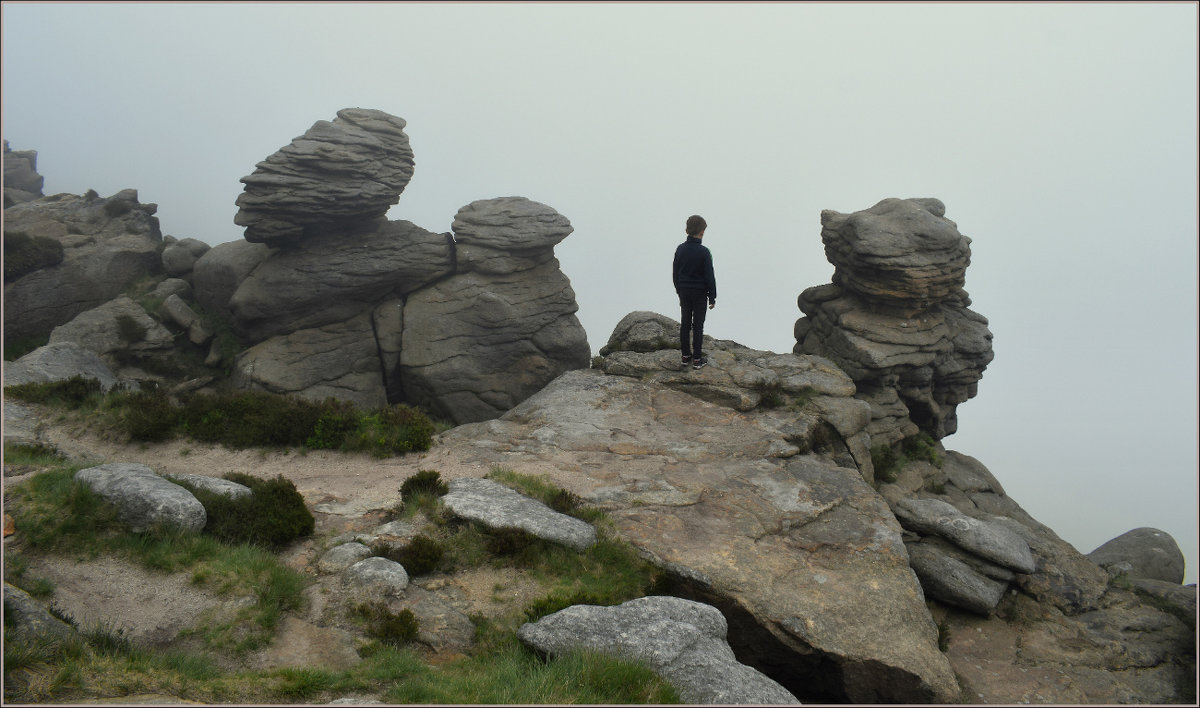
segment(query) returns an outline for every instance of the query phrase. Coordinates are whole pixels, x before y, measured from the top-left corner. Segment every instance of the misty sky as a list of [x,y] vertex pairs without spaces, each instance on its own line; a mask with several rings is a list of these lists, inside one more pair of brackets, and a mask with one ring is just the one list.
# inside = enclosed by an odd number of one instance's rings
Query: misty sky
[[218,244],[243,237],[233,222],[241,177],[296,136],[345,107],[377,108],[404,118],[417,163],[413,180],[388,216],[446,232],[459,208],[478,199],[523,195],[567,215],[576,231],[555,250],[577,294],[580,318],[595,353],[624,314],[643,309],[680,317],[668,270],[688,214],[704,215],[720,293],[706,332],[756,348],[790,352],[799,292],[832,276],[820,239],[820,210],[858,211],[889,197],[937,197],[973,244],[966,284],[975,311],[989,318],[996,357],[980,381],[978,397],[959,407],[959,432],[942,442],[985,463],[1019,504],[1083,553],[1130,529],[1149,525],[1171,533],[1188,557],[1187,582],[1197,581],[1197,3],[1062,4],[640,3],[4,4],[3,9],[3,135],[14,150],[36,150],[46,194],[137,189],[142,202],[156,202],[163,233]]

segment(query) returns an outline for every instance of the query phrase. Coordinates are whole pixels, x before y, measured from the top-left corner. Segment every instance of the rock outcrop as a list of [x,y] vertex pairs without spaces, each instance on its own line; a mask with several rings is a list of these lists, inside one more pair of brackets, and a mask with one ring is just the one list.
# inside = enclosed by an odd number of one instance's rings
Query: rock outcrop
[[893,444],[922,431],[939,440],[957,429],[956,406],[974,396],[982,373],[993,357],[988,320],[968,309],[969,299],[963,287],[970,258],[970,239],[960,234],[955,223],[945,218],[945,206],[936,199],[885,199],[869,209],[849,214],[823,210],[821,234],[828,260],[836,267],[831,284],[807,288],[797,299],[804,316],[795,323],[795,353],[824,356],[840,366],[858,385],[857,396],[872,405],[872,420],[868,430],[876,444]]
[[236,224],[246,227],[246,241],[288,246],[310,235],[335,229],[345,232],[360,224],[368,226],[386,213],[412,178],[414,161],[403,119],[372,109],[348,108],[339,111],[333,121],[318,121],[305,133],[257,165],[255,171],[241,180],[246,186],[237,203]]
[[652,383],[593,371],[570,371],[498,419],[455,428],[442,436],[445,446],[474,440],[472,453],[481,461],[541,470],[548,459],[557,483],[606,510],[620,535],[674,575],[681,596],[714,605],[726,613],[741,661],[757,667],[794,693],[870,702],[950,700],[958,693],[951,668],[937,648],[937,631],[924,606],[924,595],[909,566],[899,525],[883,500],[866,484],[857,468],[840,466],[827,456],[789,452],[774,427],[746,415]]
[[566,218],[547,206],[522,198],[502,198],[474,202],[460,210],[453,223],[457,266],[453,276],[410,294],[405,301],[399,371],[405,398],[459,424],[494,418],[534,393],[564,371],[589,367],[591,349],[576,316],[575,294],[553,255],[553,247],[573,230]]
[[412,155],[403,120],[379,111],[345,108],[333,122],[322,122],[262,163],[248,178],[236,222],[246,227],[245,239],[267,250],[223,245],[198,258],[191,273],[198,301],[214,311],[227,313],[247,347],[234,364],[236,385],[313,398],[335,397],[365,407],[409,402],[459,424],[498,416],[566,370],[588,367],[591,350],[577,318],[575,295],[553,254],[553,247],[573,231],[568,219],[548,206],[520,197],[479,200],[459,210],[450,233],[433,233],[407,221],[386,221],[385,214],[412,176]]
[[136,281],[162,272],[161,250],[163,243],[154,204],[140,204],[136,190],[126,189],[106,199],[91,192],[83,196],[58,194],[16,204],[4,210],[5,261],[19,256],[9,251],[11,243],[28,242],[30,249],[48,241],[58,245],[62,257],[10,280],[7,276],[4,288],[4,331],[7,339],[46,336],[55,327],[65,323],[85,311],[105,303],[120,294]]
[[5,209],[18,203],[36,200],[43,196],[44,178],[36,171],[37,152],[33,150],[15,151],[11,150],[8,140],[3,140],[3,205]]

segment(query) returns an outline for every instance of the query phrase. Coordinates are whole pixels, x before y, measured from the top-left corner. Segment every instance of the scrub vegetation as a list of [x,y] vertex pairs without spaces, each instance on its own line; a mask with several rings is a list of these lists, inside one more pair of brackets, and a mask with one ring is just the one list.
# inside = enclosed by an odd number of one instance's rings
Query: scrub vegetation
[[198,493],[212,520],[201,534],[162,530],[134,534],[120,523],[112,507],[73,477],[79,467],[43,448],[5,446],[5,460],[43,470],[7,490],[5,508],[13,515],[21,535],[4,555],[5,579],[44,601],[55,593],[53,585],[29,571],[29,557],[52,554],[84,559],[115,555],[158,573],[187,573],[193,583],[223,597],[254,599],[232,614],[182,633],[189,650],[148,650],[133,643],[121,630],[103,626],[83,627],[51,603],[51,610],[78,630],[68,639],[29,640],[6,621],[4,628],[4,702],[77,702],[102,697],[156,694],[209,703],[322,703],[347,695],[372,695],[388,703],[519,704],[636,704],[681,702],[677,690],[641,664],[586,651],[547,660],[524,647],[515,636],[521,625],[574,603],[615,604],[652,593],[662,584],[661,574],[614,534],[604,515],[543,478],[495,467],[489,477],[590,520],[598,530],[598,543],[581,553],[523,534],[509,534],[451,517],[440,506],[447,487],[435,470],[423,470],[406,481],[402,504],[391,515],[421,526],[422,532],[393,554],[413,564],[412,575],[467,571],[484,567],[513,569],[540,591],[527,605],[492,615],[473,615],[475,646],[457,659],[434,661],[417,641],[421,624],[409,609],[394,611],[381,602],[362,602],[347,609],[364,631],[358,650],[363,660],[348,670],[319,667],[265,669],[230,668],[249,652],[268,645],[285,613],[302,608],[311,577],[289,567],[276,553],[312,533],[311,518],[290,481],[230,476],[273,501],[259,505]]

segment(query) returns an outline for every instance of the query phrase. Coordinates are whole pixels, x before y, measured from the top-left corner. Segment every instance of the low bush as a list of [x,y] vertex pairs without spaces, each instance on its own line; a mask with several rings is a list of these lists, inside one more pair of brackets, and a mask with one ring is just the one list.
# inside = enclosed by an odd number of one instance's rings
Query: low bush
[[171,403],[166,393],[159,389],[118,394],[120,402],[118,417],[125,430],[133,440],[144,442],[159,442],[171,438],[179,425],[181,418],[179,409]]
[[567,592],[554,592],[536,600],[525,609],[524,615],[528,622],[535,622],[548,615],[574,605],[596,605],[607,606],[613,604],[620,604],[611,602],[609,598],[604,598],[592,593],[583,591]]
[[65,380],[50,382],[35,382],[6,386],[4,392],[6,396],[25,402],[52,405],[74,409],[78,409],[87,405],[95,405],[101,395],[102,387],[97,379],[77,375]]
[[367,623],[367,633],[385,645],[398,647],[416,638],[419,631],[419,623],[412,611],[406,608],[398,613],[391,612],[385,603],[377,601],[372,603],[362,603],[355,608],[354,614]]
[[225,478],[246,486],[253,490],[251,495],[236,498],[196,487],[183,481],[176,481],[192,492],[205,508],[208,520],[203,532],[225,543],[232,544],[245,543],[275,548],[312,533],[316,522],[292,482],[281,476],[267,480],[240,473],[228,473]]
[[377,554],[401,564],[410,576],[418,576],[425,575],[437,569],[446,553],[442,543],[425,535],[418,535],[404,546],[397,549],[372,548]]
[[3,276],[5,282],[10,282],[39,269],[56,265],[64,259],[64,248],[57,239],[39,236],[33,236],[20,232],[5,231],[3,239]]

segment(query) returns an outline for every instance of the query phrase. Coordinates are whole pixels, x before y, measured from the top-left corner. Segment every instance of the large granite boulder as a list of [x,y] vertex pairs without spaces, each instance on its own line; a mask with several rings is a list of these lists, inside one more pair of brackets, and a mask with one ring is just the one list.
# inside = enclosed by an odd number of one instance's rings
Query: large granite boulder
[[3,207],[6,209],[14,204],[36,200],[43,196],[44,178],[36,171],[37,152],[33,150],[15,151],[11,150],[8,140],[3,140]]
[[953,673],[937,646],[937,632],[901,538],[901,529],[884,501],[853,467],[841,467],[828,455],[802,454],[782,444],[780,431],[756,417],[642,380],[584,370],[567,372],[498,419],[461,426],[441,435],[438,445],[459,448],[466,459],[547,474],[554,483],[605,509],[618,534],[666,570],[676,583],[675,594],[719,607],[730,622],[730,643],[741,662],[755,666],[796,695],[863,702],[894,701],[910,702],[949,701],[959,693]]
[[360,314],[388,296],[403,296],[451,274],[454,263],[454,245],[449,235],[432,233],[409,222],[380,220],[375,229],[350,238],[341,232],[328,232],[308,238],[301,247],[285,249],[264,260],[240,282],[229,302],[237,329],[250,341],[257,342],[276,335],[343,321]]
[[847,372],[858,386],[858,396],[872,405],[873,422],[868,430],[875,444],[891,444],[922,431],[940,440],[957,429],[956,407],[976,394],[978,381],[993,355],[987,320],[969,309],[970,301],[962,287],[970,260],[970,239],[960,234],[955,223],[945,218],[945,206],[936,199],[885,199],[869,209],[846,215],[826,209],[821,215],[825,253],[835,269],[831,284],[807,288],[797,299],[804,316],[794,325],[795,353],[825,356]]
[[10,386],[31,383],[44,383],[64,381],[77,376],[98,381],[103,391],[108,391],[118,385],[118,378],[96,352],[75,342],[63,341],[41,347],[4,366],[4,386]]
[[690,704],[730,704],[781,705],[800,703],[795,696],[759,671],[738,662],[726,640],[727,623],[720,611],[710,605],[668,596],[653,596],[635,599],[614,607],[583,605],[572,606],[522,626],[517,633],[521,641],[543,655],[560,656],[575,650],[586,649],[628,660],[640,661],[675,686],[684,702]]
[[4,282],[4,329],[6,338],[45,336],[55,327],[68,321],[80,313],[111,300],[138,280],[162,272],[162,236],[155,213],[157,205],[139,203],[136,190],[126,189],[106,199],[91,192],[83,196],[60,194],[17,204],[4,210],[5,259],[9,259],[8,244],[15,237],[25,237],[36,243],[39,239],[50,239],[61,245],[62,259]]
[[1144,527],[1134,529],[1103,544],[1086,555],[1089,559],[1115,574],[1123,573],[1132,578],[1141,578],[1178,584],[1183,582],[1185,567],[1185,559],[1175,540],[1166,532],[1154,528]]
[[161,526],[189,532],[200,532],[208,521],[206,511],[202,504],[185,488],[158,475],[149,467],[134,463],[109,463],[80,470],[73,477],[90,488],[117,508],[118,518],[137,533]]
[[314,233],[324,233],[336,228],[348,233],[356,225],[368,225],[386,214],[412,177],[414,161],[403,119],[374,109],[348,108],[338,111],[334,121],[319,121],[303,134],[256,166],[252,174],[242,178],[245,188],[236,203],[239,208],[234,223],[246,227],[245,239],[250,242],[289,245]]
[[589,367],[590,350],[585,333],[575,314],[578,308],[570,283],[552,254],[553,245],[572,231],[568,221],[549,207],[520,197],[475,202],[461,209],[454,222],[458,250],[469,252],[465,261],[460,257],[455,275],[409,294],[405,306],[399,376],[406,399],[458,423],[473,422],[498,416],[538,390],[564,371]]

